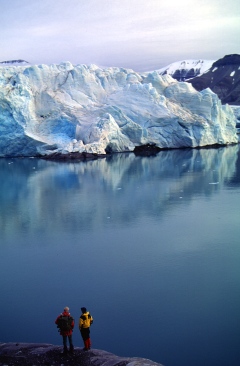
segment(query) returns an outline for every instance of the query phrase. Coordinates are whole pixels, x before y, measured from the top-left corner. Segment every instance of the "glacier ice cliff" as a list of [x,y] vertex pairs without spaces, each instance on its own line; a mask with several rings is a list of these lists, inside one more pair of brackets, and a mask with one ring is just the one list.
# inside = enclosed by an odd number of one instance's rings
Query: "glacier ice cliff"
[[217,144],[221,145],[234,143],[238,142],[236,131],[236,118],[228,105],[223,106],[217,96],[209,88],[198,93],[189,83],[178,82],[168,75],[161,76],[156,72],[141,75],[133,70],[114,67],[103,69],[93,65],[78,65],[74,66],[68,62],[57,65],[39,65],[16,67],[0,67],[0,156],[29,156],[44,155],[56,152],[64,153],[79,152],[102,154],[109,152],[120,152],[133,151],[135,147],[147,144],[154,144],[160,148],[196,147]]

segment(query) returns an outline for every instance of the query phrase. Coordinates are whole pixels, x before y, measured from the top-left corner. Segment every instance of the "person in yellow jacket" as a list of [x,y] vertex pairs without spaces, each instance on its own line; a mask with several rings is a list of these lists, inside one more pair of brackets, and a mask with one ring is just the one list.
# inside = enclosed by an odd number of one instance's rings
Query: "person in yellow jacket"
[[93,322],[93,319],[91,315],[84,306],[81,309],[82,313],[79,319],[79,328],[84,344],[84,350],[89,350],[91,347],[90,331],[90,327]]

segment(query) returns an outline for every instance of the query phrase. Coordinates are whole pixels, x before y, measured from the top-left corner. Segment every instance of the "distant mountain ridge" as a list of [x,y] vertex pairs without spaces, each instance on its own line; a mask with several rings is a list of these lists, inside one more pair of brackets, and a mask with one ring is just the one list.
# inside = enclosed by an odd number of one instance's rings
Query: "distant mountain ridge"
[[228,104],[238,106],[240,106],[240,55],[236,54],[229,54],[218,60],[188,60],[175,62],[167,66],[156,71],[161,75],[169,74],[175,79],[179,81],[185,81],[192,84],[197,91],[201,91],[209,87],[219,98],[223,104]]
[[201,60],[184,60],[176,62],[173,63],[163,68],[156,70],[160,75],[166,75],[166,74],[170,75],[175,79],[179,81],[185,81],[188,79],[193,78],[203,73],[211,67],[215,60],[205,60],[199,59]]
[[0,66],[22,66],[29,65],[31,64],[27,61],[20,59],[16,60],[9,60],[0,62]]
[[202,91],[203,89],[210,88],[213,92],[217,94],[223,104],[237,105],[240,106],[240,55],[236,54],[230,54],[232,55],[227,55],[213,63],[209,70],[202,74],[186,81],[192,84],[194,88],[198,91]]

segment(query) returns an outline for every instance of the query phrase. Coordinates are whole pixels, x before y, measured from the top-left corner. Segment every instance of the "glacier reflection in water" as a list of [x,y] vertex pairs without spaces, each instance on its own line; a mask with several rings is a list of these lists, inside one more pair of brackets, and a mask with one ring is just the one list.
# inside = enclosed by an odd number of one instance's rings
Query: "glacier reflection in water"
[[[135,356],[149,358],[168,366],[197,365],[238,366],[240,357],[240,272],[239,268],[240,250],[239,246],[240,228],[239,222],[240,172],[239,146],[231,146],[217,149],[190,149],[162,151],[155,157],[136,157],[132,154],[121,154],[85,163],[60,163],[34,159],[0,159],[0,177],[1,283],[0,287],[2,312],[0,341],[62,343],[53,321],[66,304],[77,322],[81,305],[89,308],[95,319],[92,329],[93,347],[107,350],[121,356]],[[77,326],[74,332],[74,342],[76,346],[83,346]]]

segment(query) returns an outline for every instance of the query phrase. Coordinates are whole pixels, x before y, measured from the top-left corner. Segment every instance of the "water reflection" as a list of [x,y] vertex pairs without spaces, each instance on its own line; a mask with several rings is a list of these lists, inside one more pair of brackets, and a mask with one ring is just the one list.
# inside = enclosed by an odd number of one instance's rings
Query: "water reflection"
[[[169,366],[200,365],[210,366],[239,365],[240,288],[239,263],[240,256],[239,245],[239,146],[230,146],[225,148],[163,151],[151,158],[136,157],[132,154],[121,154],[86,163],[58,163],[35,159],[0,159],[0,215],[1,251],[0,264],[2,281],[0,287],[4,317],[1,324],[2,333],[0,341],[61,343],[53,322],[62,306],[70,305],[73,316],[78,317],[79,307],[88,304],[96,320],[93,331],[94,347],[107,350],[121,356],[138,356],[151,359]],[[77,345],[82,344],[77,329],[73,335]],[[153,313],[152,321],[145,317],[146,309]],[[106,308],[112,319],[106,323]],[[27,307],[29,322],[24,321]],[[128,335],[125,321],[126,313],[128,318]],[[44,314],[44,321],[38,314]],[[46,323],[50,327],[46,333]]]
[[234,187],[239,187],[240,185],[240,147],[239,149],[236,158],[236,170],[234,174],[229,178],[227,180],[227,185]]
[[85,163],[60,163],[28,158],[16,159],[0,159],[0,228],[2,238],[11,236],[14,231],[31,232],[41,232],[59,229],[63,222],[65,229],[72,230],[77,227],[82,230],[89,229],[93,226],[101,225],[111,219],[127,225],[145,214],[159,217],[169,209],[173,210],[176,205],[187,205],[197,195],[208,197],[218,192],[226,184],[232,187],[240,185],[239,145],[215,149],[190,149],[161,151],[156,157],[136,157],[132,154],[117,154],[106,158]]

